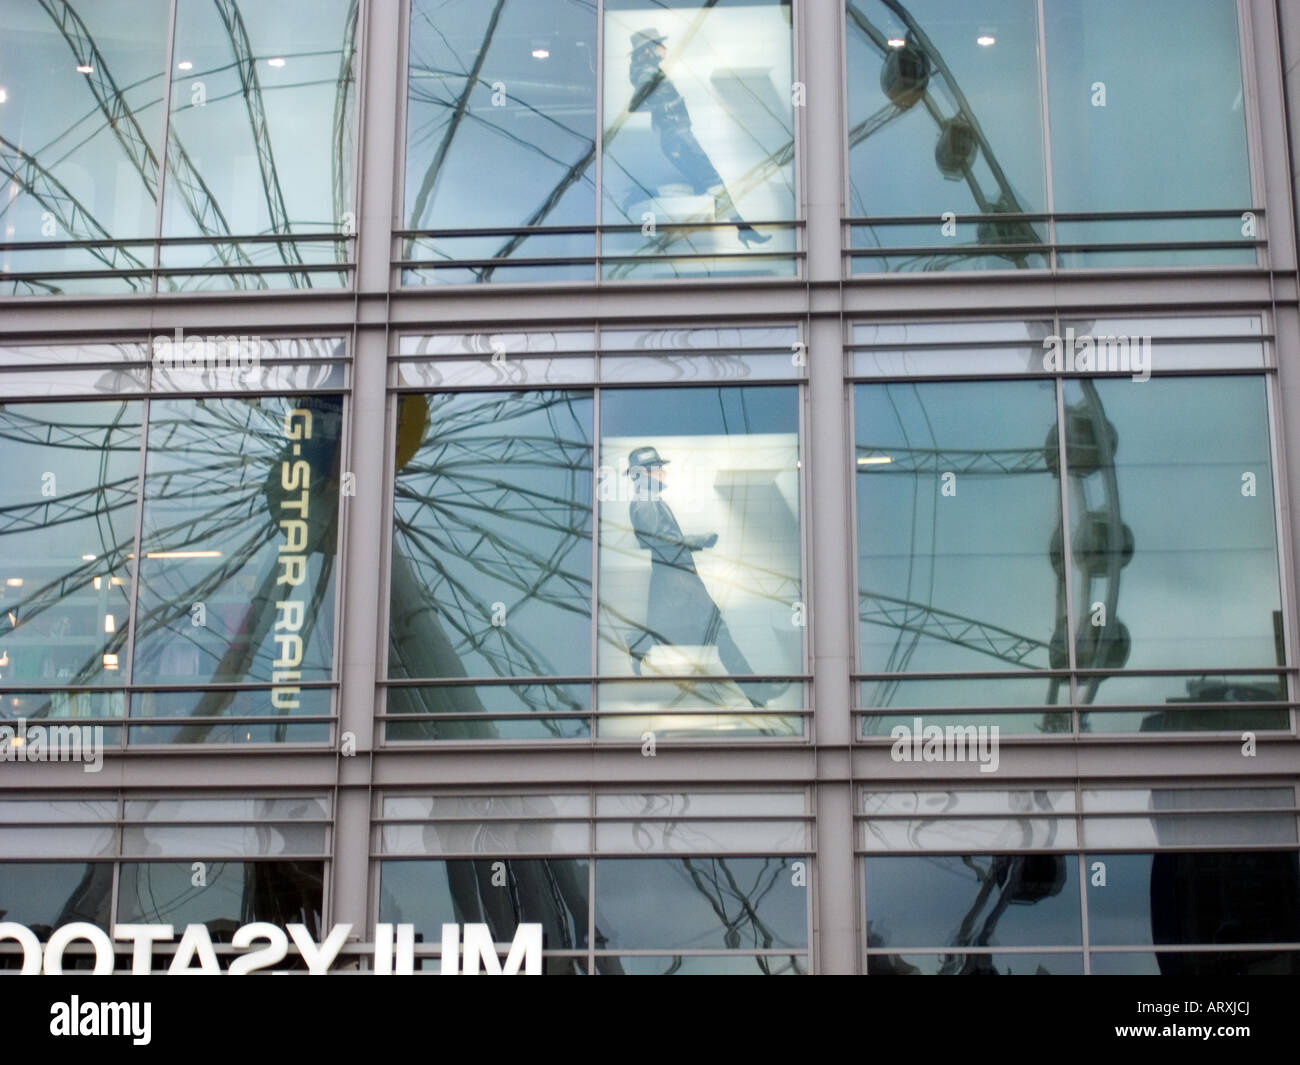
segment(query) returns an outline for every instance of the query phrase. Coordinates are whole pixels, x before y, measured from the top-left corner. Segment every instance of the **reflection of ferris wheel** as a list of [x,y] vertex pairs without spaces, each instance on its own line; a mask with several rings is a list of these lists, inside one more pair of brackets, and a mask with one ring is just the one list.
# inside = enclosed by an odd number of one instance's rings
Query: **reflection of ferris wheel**
[[[587,711],[587,699],[574,697],[566,683],[524,683],[555,672],[535,626],[500,623],[531,602],[589,619],[593,590],[588,568],[592,531],[592,445],[570,393],[500,392],[464,394],[432,411],[424,394],[407,393],[399,400],[391,591],[390,677],[464,679],[474,676],[466,662],[475,657],[497,678],[520,678],[514,693],[531,711]],[[494,732],[474,684],[417,687],[412,694],[425,711],[475,719],[466,733],[481,737]],[[623,654],[638,642],[672,642],[649,627],[645,615],[602,599],[600,639]],[[755,568],[746,592],[785,606],[792,598],[789,576]],[[727,692],[670,680],[699,701],[727,706]],[[458,726],[440,722],[432,734],[444,738],[458,734]],[[532,423],[507,433],[491,429],[527,419]],[[485,584],[503,597],[494,603],[483,591]],[[557,722],[543,717],[544,727],[558,735]]]
[[[211,566],[172,565],[146,571],[151,596],[136,595],[135,633],[166,634],[167,645],[190,646],[219,682],[271,677],[275,652],[268,638],[276,616],[277,561],[271,547],[281,535],[277,524],[282,458],[290,455],[279,411],[251,399],[196,400],[197,410],[169,413],[156,402],[148,424],[150,449],[156,455],[167,455],[170,440],[185,464],[149,475],[144,505],[161,520],[148,528],[145,539],[178,553],[221,547],[220,560]],[[32,583],[12,608],[11,629],[28,625],[107,573],[132,570],[138,473],[113,479],[107,467],[112,456],[139,456],[141,425],[125,424],[129,401],[89,405],[104,410],[104,420],[67,425],[57,422],[58,404],[42,419],[40,405],[0,405],[0,441],[99,454],[97,484],[39,500],[0,507],[0,537],[81,522],[98,538],[80,562],[55,575]],[[335,510],[329,503],[337,489],[337,424],[332,444],[326,441],[310,491],[315,515],[309,522],[308,550],[321,559],[308,587],[301,638],[308,643],[321,619],[332,617],[328,599],[336,535]],[[228,645],[219,657],[201,636],[208,629],[191,624],[191,605],[215,600],[246,572],[258,581],[234,621]],[[94,684],[103,652],[124,657],[129,629],[119,625],[102,647],[89,654],[62,684]],[[218,718],[237,693],[227,689],[203,691],[190,714],[196,718]],[[294,403],[337,418],[338,398],[305,396]],[[214,725],[194,723],[180,731],[179,742],[201,742]]]
[[[1056,577],[1056,629],[1049,643],[930,604],[860,589],[862,623],[897,630],[884,672],[902,674],[923,638],[953,644],[1020,669],[1063,671],[1071,667],[1068,641],[1070,601],[1075,600],[1074,667],[1083,670],[1119,669],[1127,660],[1131,643],[1127,629],[1117,617],[1121,571],[1134,554],[1133,534],[1122,521],[1114,457],[1118,444],[1117,431],[1105,415],[1094,383],[1081,379],[1082,401],[1066,407],[1065,469],[1071,521],[1071,551],[1078,575],[1077,586],[1067,591],[1072,572],[1064,557],[1064,534],[1059,523],[1047,551]],[[859,476],[905,475],[938,477],[939,473],[1002,475],[1061,474],[1058,425],[1054,422],[1042,448],[974,450],[858,445],[858,456],[864,459],[887,452],[893,458],[887,467],[856,465]],[[902,677],[876,682],[869,706],[888,707]],[[1079,703],[1091,703],[1103,678],[1093,673],[1080,682]],[[1063,677],[1049,677],[1045,705],[1056,705]],[[914,526],[911,542],[918,540]]]
[[[938,130],[934,164],[946,179],[964,181],[981,214],[1017,216],[1026,212],[996,157],[978,119],[942,55],[923,28],[899,0],[879,0],[906,26],[905,38],[892,38],[871,22],[851,0],[845,8],[852,25],[870,41],[884,59],[880,82],[889,104],[850,129],[849,149],[918,105],[933,118]],[[1011,216],[1004,220],[978,222],[976,246],[1021,268],[1028,266],[1028,255],[1041,253],[1045,242],[1029,221]],[[941,270],[965,259],[967,254],[943,252],[901,260],[900,265],[927,270]],[[946,116],[933,91],[934,82],[941,82],[955,107],[955,113]],[[996,188],[986,192],[973,169],[982,158]]]
[[[134,292],[149,288],[150,266],[111,233],[54,173],[58,165],[87,140],[109,129],[126,160],[138,173],[152,201],[159,197],[160,163],[150,141],[124,94],[135,85],[120,86],[89,30],[69,0],[37,0],[68,45],[79,66],[87,67],[85,81],[102,122],[87,138],[79,132],[73,149],[52,160],[81,120],[33,153],[0,136],[0,176],[40,205],[72,241],[88,242],[84,249],[108,269],[136,271],[123,278]],[[268,287],[262,273],[275,264],[255,264],[232,231],[226,215],[169,121],[166,148],[168,192],[175,195],[199,235],[212,238],[212,258],[204,268],[234,268],[226,275],[232,287]],[[232,53],[246,108],[264,196],[271,223],[271,235],[293,236],[275,158],[254,51],[237,0],[214,0]],[[338,224],[347,208],[352,132],[351,93],[358,0],[352,0],[346,15],[333,115],[331,165],[334,223]],[[298,245],[291,239],[256,245],[278,255],[280,265],[290,267],[304,263]],[[12,294],[61,291],[57,286],[40,280],[12,279]],[[311,272],[301,271],[288,274],[293,287],[312,286]],[[336,256],[341,263],[348,257],[345,242],[335,242]],[[164,102],[156,98],[136,107],[144,111]],[[0,210],[1,217],[18,198],[13,196]],[[175,289],[172,278],[162,276],[162,282]],[[194,77],[217,72],[192,71]]]

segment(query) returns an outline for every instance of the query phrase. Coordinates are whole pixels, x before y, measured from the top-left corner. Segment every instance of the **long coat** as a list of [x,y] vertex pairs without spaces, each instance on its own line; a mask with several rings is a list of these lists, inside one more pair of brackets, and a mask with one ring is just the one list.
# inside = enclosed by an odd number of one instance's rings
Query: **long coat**
[[639,545],[651,551],[651,567],[646,624],[654,641],[672,645],[708,645],[717,643],[722,620],[719,610],[698,574],[691,553],[704,548],[707,535],[684,536],[670,508],[663,501],[638,501],[630,503],[630,518]]

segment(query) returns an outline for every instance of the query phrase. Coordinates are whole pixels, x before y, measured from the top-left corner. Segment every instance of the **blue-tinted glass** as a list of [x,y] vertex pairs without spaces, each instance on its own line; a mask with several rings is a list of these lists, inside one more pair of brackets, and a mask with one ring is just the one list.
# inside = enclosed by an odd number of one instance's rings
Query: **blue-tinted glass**
[[[353,0],[280,0],[272,4],[180,0],[177,6],[163,235],[169,237],[330,233],[345,229],[352,204],[357,3]],[[225,243],[168,248],[162,265],[189,268],[197,273],[174,275],[181,288],[337,287],[344,277],[336,270],[258,275],[251,268],[330,263],[347,258],[344,244]],[[204,277],[204,267],[248,267],[251,272]]]
[[1082,940],[1076,857],[1046,854],[986,856],[873,857],[865,861],[868,947],[1074,945]]
[[[1241,240],[1241,213],[1252,206],[1236,0],[1047,0],[1045,7],[1054,200],[1055,212],[1142,212],[1211,209],[1228,210],[1228,218],[1157,222],[1138,219],[1060,224],[1056,236],[1061,243]],[[1255,263],[1253,249],[1230,251],[1155,251],[1119,253],[1062,253],[1061,266],[1131,265],[1153,263]]]
[[[1179,945],[1290,942],[1300,941],[1300,859],[1295,852],[1252,852],[1124,854],[1094,854],[1086,859],[1090,873],[1087,894],[1090,942],[1099,945]],[[1182,954],[1157,954],[1162,972],[1178,972]]]
[[[415,0],[411,6],[406,138],[405,227],[424,230],[505,229],[513,232],[457,237],[433,237],[407,242],[404,257],[419,260],[504,260],[513,263],[475,262],[461,267],[409,271],[405,280],[455,282],[592,279],[593,233],[526,236],[528,226],[592,226],[595,221],[596,62],[597,38],[595,4],[581,0]],[[582,262],[528,265],[528,259],[586,259]]]
[[442,923],[486,923],[497,942],[511,942],[519,923],[535,922],[542,923],[544,950],[562,950],[586,947],[588,908],[588,864],[585,859],[553,858],[540,860],[460,861],[390,861],[380,864],[380,922],[415,924],[417,942],[439,943]]
[[[162,139],[169,0],[121,0],[112,4],[8,2],[0,10],[0,68],[5,98],[0,102],[0,164],[8,178],[1,240],[6,243],[88,241],[95,247],[0,252],[6,294],[150,291],[152,252],[147,245],[113,246],[110,240],[154,238]],[[48,276],[63,271],[106,271],[111,269],[143,271],[143,276],[115,280]],[[46,276],[30,280],[12,279],[6,275],[28,273]]]
[[[6,520],[0,535],[0,678],[10,683],[60,685],[119,685],[125,681],[133,545],[140,456],[142,408],[139,402],[0,404],[0,501]],[[89,716],[65,699],[48,709],[55,716]]]
[[[602,224],[627,228],[604,236],[605,278],[792,274],[793,230],[762,225],[794,218],[793,87],[790,0],[669,0],[612,0],[604,5]],[[745,259],[751,249],[768,257]]]
[[[298,707],[297,680],[329,680],[332,672],[334,555],[336,550],[342,403],[338,396],[303,398],[155,400],[151,403],[142,540],[141,589],[137,611],[135,681],[189,683],[260,680],[275,684],[271,705],[286,714]],[[196,713],[215,716],[230,696],[222,692]]]
[[108,930],[113,869],[110,863],[44,862],[0,862],[0,919],[24,925],[44,941],[53,929],[73,922],[87,922]]
[[607,949],[723,948],[727,949],[805,947],[807,943],[807,887],[796,885],[790,858],[694,857],[653,859],[601,859],[596,866],[596,948]]
[[[864,249],[914,248],[892,254],[854,256],[855,272],[991,268],[1041,268],[1047,265],[1044,253],[1030,248],[1048,240],[1045,221],[965,219],[969,216],[1044,212],[1046,208],[1040,105],[1039,35],[1035,0],[910,0],[905,5],[886,0],[848,0],[846,11],[851,217],[930,216],[925,222],[902,225],[877,224],[854,227],[851,246]],[[945,228],[943,215],[956,215]]]

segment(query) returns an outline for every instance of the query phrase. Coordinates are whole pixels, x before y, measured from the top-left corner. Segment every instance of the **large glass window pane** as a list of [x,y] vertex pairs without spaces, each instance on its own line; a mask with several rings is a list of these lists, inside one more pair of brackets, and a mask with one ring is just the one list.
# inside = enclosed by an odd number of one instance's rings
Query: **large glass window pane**
[[[1054,474],[1057,455],[1055,389],[1049,381],[859,385],[855,390],[855,419],[861,672],[873,673],[952,671],[1026,671],[1050,666],[1049,646],[1065,591],[1053,545],[1061,522],[1059,482]],[[902,693],[897,679],[865,682],[864,706],[959,705],[971,694],[942,681],[913,680]],[[1062,698],[1063,679],[1043,678],[998,698],[1012,702],[1053,704]],[[1060,726],[1056,715],[1007,714],[998,720],[1002,728],[1021,732]],[[864,727],[870,733],[888,733],[896,718],[868,714]]]
[[[1231,853],[1092,854],[1087,860],[1090,872],[1087,894],[1090,943],[1097,945],[1197,945],[1295,942],[1300,939],[1300,858],[1294,850]],[[1181,953],[1156,954],[1162,973],[1187,973]]]
[[420,861],[384,861],[380,867],[380,922],[414,923],[417,943],[438,944],[443,923],[486,923],[496,942],[511,942],[519,923],[535,922],[543,924],[543,946],[546,951],[586,948],[588,913],[588,862],[581,858],[552,858],[540,860]]
[[[965,217],[1044,212],[1047,208],[1040,106],[1039,38],[1036,0],[907,0],[848,0],[846,9],[851,217],[879,219],[874,225],[853,226],[852,247],[870,253],[853,256],[854,272],[992,268],[1042,268],[1047,264],[1044,252],[1033,247],[1047,241],[1044,221]],[[890,225],[883,219],[927,216],[924,221]]]
[[[592,279],[594,250],[597,32],[594,3],[575,0],[414,0],[411,7],[406,140],[405,227],[423,230],[503,229],[507,232],[423,238],[407,243],[404,258],[421,260],[475,260],[466,264],[407,271],[405,280],[457,282]],[[588,232],[528,233],[530,227],[588,227]]]
[[865,860],[868,946],[874,948],[894,947],[1079,945],[1082,931],[1076,856],[1041,854],[1010,854],[989,856],[879,857]]
[[[636,678],[602,690],[600,709],[621,715],[601,720],[601,735],[638,735],[647,728],[659,731],[799,731],[799,720],[753,711],[793,709],[802,704],[802,686],[778,678],[801,672],[803,653],[798,417],[797,392],[793,387],[704,388],[606,390],[601,397],[601,485],[599,665],[601,676]],[[692,675],[719,678],[755,675],[768,679],[749,682],[691,680]]]
[[[1055,212],[1225,210],[1228,217],[1159,221],[1127,218],[1108,222],[1060,223],[1056,239],[1063,243],[1107,243],[1241,241],[1242,213],[1252,206],[1236,0],[1047,0],[1045,5],[1054,201]],[[1061,266],[1163,263],[1255,263],[1253,248],[1219,250],[1062,253]]]
[[[794,219],[794,99],[790,0],[675,0],[653,3],[642,0],[608,0],[604,7],[602,225],[627,227],[627,232],[606,233],[603,241],[604,275],[610,278],[793,273],[794,231],[762,225]],[[745,260],[751,246],[770,257]]]
[[[1280,696],[1242,684],[1207,684],[1214,668],[1257,668],[1284,665],[1279,636],[1280,594],[1265,380],[1251,377],[1153,379],[1149,381],[1072,379],[1065,382],[1067,417],[1073,439],[1066,463],[1071,501],[1071,568],[1076,591],[1076,659],[1081,668],[1188,669],[1201,675],[1185,680],[1186,694],[1170,695],[1167,678],[1128,678],[1125,694],[1130,701],[1153,703],[1256,701]],[[1186,728],[1283,727],[1286,711],[1244,709],[1236,713],[1226,708],[1187,719],[1177,711],[1107,715],[1092,728],[1160,730]],[[1080,700],[1090,703],[1102,682],[1093,677],[1080,687]]]
[[[167,237],[333,233],[350,228],[345,215],[352,210],[356,0],[279,0],[272,4],[178,0],[163,233]],[[345,244],[285,242],[204,243],[165,250],[163,265],[181,268],[325,265],[347,258]],[[340,285],[344,276],[335,269],[272,275],[269,282],[251,273],[211,277],[176,275],[179,287],[311,287]]]
[[[0,404],[0,508],[0,680],[11,683],[61,685],[111,685],[124,683],[134,530],[141,441],[141,403],[111,402]],[[97,716],[107,708],[86,694],[55,695],[46,712],[50,716]],[[4,716],[20,717],[16,702]]]
[[108,930],[112,879],[112,863],[48,862],[0,862],[0,920],[25,925],[44,942],[53,929],[74,922],[87,922]]
[[[94,241],[94,247],[5,250],[0,255],[6,294],[149,291],[152,254],[147,246],[114,246],[111,240],[153,241],[162,143],[165,57],[170,0],[122,0],[113,4],[5,3],[0,10],[0,67],[4,97],[0,104],[0,167],[7,180],[0,241],[7,243]],[[140,270],[144,275],[117,279],[44,276],[64,271],[103,271]],[[29,280],[10,275],[37,274]]]
[[[394,678],[585,676],[590,672],[592,445],[593,400],[590,392],[545,391],[401,396],[398,401],[397,476],[395,487],[389,673]],[[530,686],[495,692],[469,685],[407,690],[392,708],[397,712],[466,715],[471,718],[434,727],[437,735],[467,738],[507,735],[529,722],[491,721],[494,707],[517,713],[585,710],[585,694],[560,687]]]
[[208,861],[199,863],[187,862],[125,862],[121,864],[117,919],[119,923],[170,924],[179,928],[191,923],[206,925],[214,942],[227,942],[240,925],[262,921],[282,926],[292,923],[304,924],[315,938],[320,930],[323,898],[323,862],[242,862]]
[[808,940],[807,888],[790,869],[792,859],[695,857],[672,859],[603,859],[596,862],[596,949],[740,949],[805,948]]
[[[334,557],[336,548],[342,399],[328,395],[306,398],[227,398],[155,400],[151,403],[144,509],[134,680],[157,683],[269,682],[274,710],[289,714],[301,704],[296,682],[329,680],[332,674]],[[234,693],[213,692],[195,704],[195,716],[219,714]]]

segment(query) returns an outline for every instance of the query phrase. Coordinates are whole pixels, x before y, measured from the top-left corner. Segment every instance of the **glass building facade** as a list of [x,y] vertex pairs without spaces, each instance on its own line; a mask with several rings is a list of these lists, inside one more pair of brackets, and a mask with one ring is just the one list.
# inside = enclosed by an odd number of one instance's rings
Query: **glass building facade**
[[[443,922],[482,922],[504,944],[522,921],[542,924],[546,974],[1226,974],[1300,972],[1300,760],[1296,581],[1300,486],[1296,164],[1300,12],[1268,0],[298,0],[256,5],[239,0],[0,0],[0,918],[47,938],[61,924],[204,923],[225,965],[240,924],[353,925],[336,969],[367,968],[377,922],[413,925],[417,967],[437,971]],[[21,966],[19,944],[0,939],[0,969]]]

